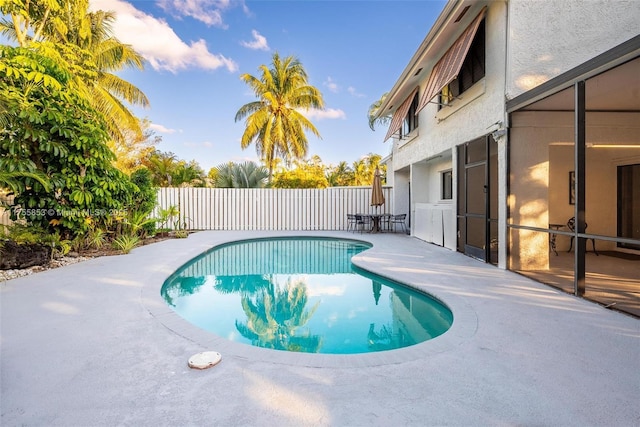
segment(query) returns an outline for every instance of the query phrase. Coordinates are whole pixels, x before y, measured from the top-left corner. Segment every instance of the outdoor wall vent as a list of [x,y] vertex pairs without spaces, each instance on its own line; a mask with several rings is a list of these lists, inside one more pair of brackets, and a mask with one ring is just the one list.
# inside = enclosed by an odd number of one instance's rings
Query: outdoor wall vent
[[420,68],[415,72],[414,76],[417,76],[423,69],[424,68]]
[[454,22],[454,23],[458,23],[464,16],[467,12],[469,10],[470,6],[466,6],[462,11],[459,16],[458,16]]

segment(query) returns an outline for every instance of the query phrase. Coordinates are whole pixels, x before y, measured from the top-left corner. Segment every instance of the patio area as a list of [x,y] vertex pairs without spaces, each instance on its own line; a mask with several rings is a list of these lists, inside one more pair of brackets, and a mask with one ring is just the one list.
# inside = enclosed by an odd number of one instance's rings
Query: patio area
[[[636,426],[640,420],[640,323],[638,319],[570,295],[513,272],[502,270],[400,233],[205,231],[135,249],[128,255],[99,258],[0,283],[0,421],[1,425],[92,426],[108,425],[167,426],[205,425],[238,426],[491,425]],[[185,262],[215,245],[244,238],[309,235],[339,237],[372,242],[373,248],[353,257],[357,266],[429,292],[447,304],[455,314],[452,329],[436,339],[404,349],[361,355],[323,355],[287,353],[236,344],[198,329],[176,315],[159,295],[164,280]],[[191,355],[208,349],[222,353],[222,363],[205,371],[188,369],[187,360]]]

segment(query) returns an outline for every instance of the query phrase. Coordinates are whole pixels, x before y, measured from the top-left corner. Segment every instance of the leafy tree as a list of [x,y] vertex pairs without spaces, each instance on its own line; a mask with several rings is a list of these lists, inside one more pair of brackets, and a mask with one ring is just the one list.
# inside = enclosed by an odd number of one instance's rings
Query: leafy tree
[[72,235],[85,231],[94,221],[102,219],[115,210],[125,208],[135,187],[126,176],[111,165],[114,156],[106,144],[108,137],[102,115],[95,111],[73,84],[72,73],[59,63],[38,52],[40,44],[33,44],[28,48],[0,46],[0,93],[7,106],[7,126],[0,131],[0,170],[8,172],[25,172],[47,176],[50,186],[27,174],[20,179],[14,203],[23,208],[26,217],[32,224],[55,230],[62,236]]
[[295,161],[295,168],[290,170],[284,170],[276,173],[272,185],[275,188],[325,188],[329,186],[325,173],[325,168],[321,160],[318,156],[314,156],[311,160],[305,161]]
[[245,118],[246,127],[241,140],[241,147],[244,149],[255,142],[257,152],[269,170],[268,182],[271,183],[276,158],[283,158],[287,161],[305,158],[308,148],[308,142],[305,131],[310,131],[319,138],[319,132],[301,111],[311,108],[324,108],[324,103],[320,90],[308,84],[307,73],[298,59],[292,56],[281,58],[277,52],[273,55],[271,69],[265,65],[260,65],[261,76],[257,77],[245,73],[240,78],[251,87],[258,99],[242,106],[235,115],[235,122]]
[[149,213],[154,209],[157,199],[157,194],[156,189],[153,185],[151,172],[145,168],[139,168],[131,174],[131,181],[137,186],[138,190],[133,196],[132,205],[142,212]]
[[141,168],[145,167],[145,158],[149,157],[154,150],[154,148],[163,138],[155,134],[149,127],[150,123],[148,119],[140,120],[140,127],[142,134],[127,129],[123,130],[123,139],[118,141],[111,139],[108,143],[109,148],[113,151],[116,157],[114,164],[118,169],[127,174],[130,175],[135,171]]
[[13,171],[13,172],[0,171],[0,189],[6,189],[12,192],[17,192],[21,191],[25,188],[22,182],[22,178],[31,178],[37,181],[45,188],[49,188],[49,183],[45,175],[38,171],[34,172]]
[[64,62],[73,69],[72,79],[76,89],[88,99],[92,107],[104,115],[107,129],[111,138],[120,141],[124,139],[123,130],[131,130],[137,134],[141,133],[138,120],[121,100],[145,107],[149,105],[148,99],[140,89],[119,77],[114,73],[127,68],[143,69],[143,58],[128,45],[123,44],[112,35],[112,24],[115,19],[115,13],[103,11],[88,12],[88,0],[41,0],[37,1],[23,0],[5,0],[0,7],[3,14],[10,16],[11,20],[3,19],[0,24],[4,34],[13,39],[22,47],[27,47],[44,40],[49,41],[49,49],[40,52],[59,63]]
[[55,27],[60,31],[65,31],[66,27],[62,19],[64,11],[63,6],[63,0],[41,0],[37,1],[23,0],[3,0],[0,3],[0,11],[4,16],[9,16],[11,20],[3,18],[1,22],[1,26],[3,34],[17,41],[18,45],[22,47],[26,47],[33,41],[42,41],[46,30],[52,31]]
[[212,177],[214,186],[218,188],[265,188],[268,171],[263,166],[259,166],[254,162],[235,163],[230,162],[213,167],[208,176]]

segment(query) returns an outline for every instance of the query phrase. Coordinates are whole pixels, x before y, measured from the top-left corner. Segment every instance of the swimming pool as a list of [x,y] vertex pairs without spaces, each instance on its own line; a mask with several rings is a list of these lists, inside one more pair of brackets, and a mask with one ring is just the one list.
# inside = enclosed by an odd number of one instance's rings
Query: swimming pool
[[437,337],[449,329],[453,320],[452,312],[437,300],[400,284],[369,273],[352,265],[351,258],[372,246],[355,240],[329,238],[295,237],[246,240],[217,246],[185,264],[166,280],[161,291],[162,297],[179,315],[198,327],[233,341],[272,349],[310,353],[343,354],[367,353],[406,347]]

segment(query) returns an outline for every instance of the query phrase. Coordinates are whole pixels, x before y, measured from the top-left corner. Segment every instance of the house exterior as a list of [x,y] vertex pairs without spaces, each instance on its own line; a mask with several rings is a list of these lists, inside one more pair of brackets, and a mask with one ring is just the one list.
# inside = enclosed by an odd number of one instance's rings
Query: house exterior
[[[411,235],[493,264],[533,275],[553,272],[561,257],[555,253],[573,249],[572,285],[576,294],[584,295],[585,273],[589,273],[587,248],[631,253],[640,251],[640,7],[639,1],[565,0],[558,2],[450,0],[386,97],[376,115],[393,117],[385,139],[393,143],[392,153],[386,158],[388,182],[394,186],[395,213],[408,212]],[[623,279],[629,279],[640,311],[640,277],[630,269]],[[573,231],[566,223],[575,216]]]

